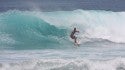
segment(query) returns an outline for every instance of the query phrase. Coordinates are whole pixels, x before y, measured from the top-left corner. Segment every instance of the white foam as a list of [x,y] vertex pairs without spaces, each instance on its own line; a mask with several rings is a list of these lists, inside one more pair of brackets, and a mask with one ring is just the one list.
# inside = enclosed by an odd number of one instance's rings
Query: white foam
[[0,63],[0,70],[9,70],[7,69],[12,70],[18,70],[16,69],[21,70],[125,70],[125,59],[123,58],[116,58],[116,59],[99,61],[100,60],[95,60],[79,59],[39,59],[29,60],[17,62],[5,63]]
[[47,22],[58,27],[68,28],[71,31],[73,28],[74,27],[78,28],[82,34],[82,37],[85,38],[85,37],[90,38],[97,38],[106,39],[114,42],[121,43],[125,43],[125,31],[124,33],[125,27],[125,12],[116,12],[106,11],[90,10],[77,10],[73,11],[65,11],[49,12],[40,13],[36,14],[36,15]]

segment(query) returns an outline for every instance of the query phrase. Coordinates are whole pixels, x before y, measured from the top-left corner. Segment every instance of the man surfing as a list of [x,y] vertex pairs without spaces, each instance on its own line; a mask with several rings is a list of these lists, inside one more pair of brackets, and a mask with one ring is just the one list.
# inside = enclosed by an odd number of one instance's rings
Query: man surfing
[[78,32],[78,33],[80,32],[76,30],[76,28],[74,28],[74,30],[71,32],[70,36],[73,40],[74,38],[74,43],[78,45],[79,45],[77,41],[77,36],[76,38],[75,33]]

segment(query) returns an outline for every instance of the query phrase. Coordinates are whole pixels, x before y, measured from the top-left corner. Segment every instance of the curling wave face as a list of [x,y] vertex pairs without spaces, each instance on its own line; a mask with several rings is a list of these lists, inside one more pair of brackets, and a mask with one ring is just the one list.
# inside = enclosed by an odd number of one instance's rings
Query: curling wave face
[[46,12],[27,11],[10,10],[10,11],[0,13],[0,45],[2,50],[2,48],[4,49],[8,48],[13,49],[31,49],[38,48],[36,49],[43,48],[55,48],[66,45],[70,45],[72,44],[70,40],[69,35],[73,27],[77,27],[79,29],[80,33],[79,35],[81,39],[81,43],[90,42],[95,42],[97,43],[101,41],[111,42],[118,43],[125,43],[125,34],[124,30],[125,26],[125,22],[124,17],[125,19],[125,13],[123,12],[116,12],[106,11],[102,11],[96,10],[98,11],[90,10],[83,10],[65,11]]
[[[17,49],[21,49],[25,48],[25,49],[29,47],[32,49],[35,45],[36,48],[47,48],[48,46],[52,46],[60,44],[59,43],[58,39],[59,41],[62,37],[63,38],[67,35],[66,33],[66,29],[57,28],[56,26],[50,24],[39,18],[35,16],[24,12],[16,11],[9,11],[0,15],[0,46],[8,47],[9,46],[13,46],[13,48],[15,47]],[[40,47],[43,46],[44,46],[44,47]]]

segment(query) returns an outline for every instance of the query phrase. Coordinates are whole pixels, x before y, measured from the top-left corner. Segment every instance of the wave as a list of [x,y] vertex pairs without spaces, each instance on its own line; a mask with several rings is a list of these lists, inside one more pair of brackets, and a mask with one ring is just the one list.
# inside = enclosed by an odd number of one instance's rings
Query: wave
[[29,11],[25,11],[11,10],[6,12],[0,13],[0,44],[1,48],[28,49],[28,48],[32,49],[37,48],[37,49],[42,48],[50,48],[57,47],[65,45],[65,46],[68,45],[68,46],[72,44],[70,40],[69,35],[74,27],[78,28],[78,29],[80,32],[79,37],[81,41],[81,43],[89,42],[93,42],[92,41],[99,43],[96,41],[107,41],[117,43],[125,43],[125,35],[124,31],[125,25],[125,19],[124,21],[125,16],[125,12],[114,12],[110,11],[92,10],[83,10],[65,11],[61,11],[47,12]]
[[125,59],[123,58],[116,58],[118,59],[106,60],[96,60],[80,59],[73,60],[71,59],[39,59],[31,60],[27,60],[12,62],[6,62],[0,63],[0,69],[5,70],[18,70],[16,69],[21,70],[125,70]]
[[1,28],[0,29],[0,35],[1,33],[0,38],[1,38],[0,41],[1,44],[0,45],[5,46],[3,45],[7,46],[11,46],[11,45],[18,49],[21,48],[19,49],[24,48],[26,49],[25,45],[26,46],[31,48],[33,46],[34,48],[34,46],[38,48],[42,46],[46,47],[47,49],[47,46],[54,46],[54,44],[59,44],[59,43],[58,39],[59,40],[63,38],[67,35],[66,29],[57,28],[56,26],[50,24],[39,18],[32,15],[33,14],[28,14],[24,12],[16,11],[11,11],[4,13],[0,15],[0,20],[1,18],[0,24]]

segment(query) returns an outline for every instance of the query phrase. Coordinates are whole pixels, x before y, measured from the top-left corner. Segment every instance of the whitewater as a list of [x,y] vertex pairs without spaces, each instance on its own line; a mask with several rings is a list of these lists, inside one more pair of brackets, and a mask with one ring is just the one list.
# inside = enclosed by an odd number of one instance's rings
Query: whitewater
[[[5,12],[0,12],[0,70],[125,70],[125,31],[124,33],[125,25],[125,12],[118,12],[99,10],[87,10],[77,9],[79,10],[67,11],[55,11],[51,12],[31,11],[30,11],[9,10]],[[75,46],[73,41],[69,36],[72,31],[75,26],[80,32],[79,34],[78,32],[78,38],[80,42],[81,43],[79,47]]]

